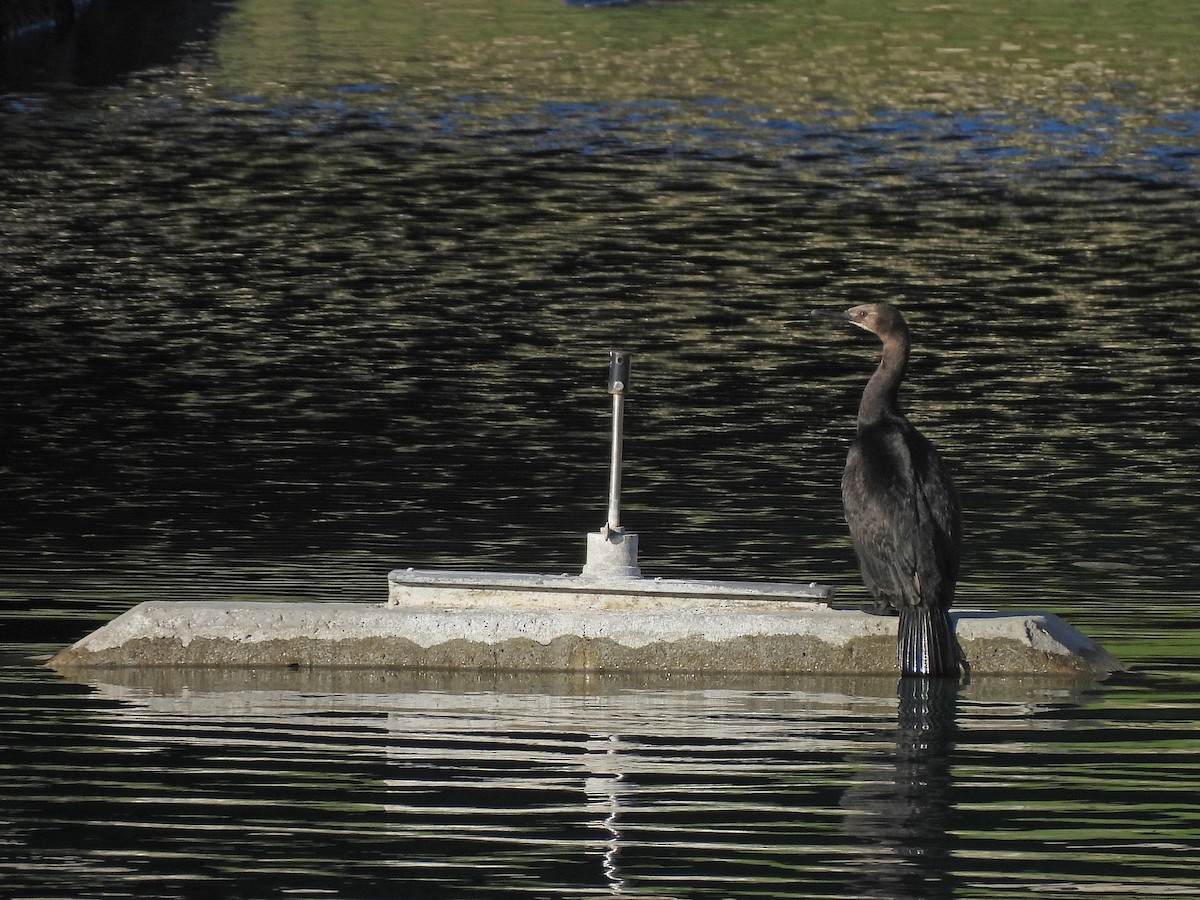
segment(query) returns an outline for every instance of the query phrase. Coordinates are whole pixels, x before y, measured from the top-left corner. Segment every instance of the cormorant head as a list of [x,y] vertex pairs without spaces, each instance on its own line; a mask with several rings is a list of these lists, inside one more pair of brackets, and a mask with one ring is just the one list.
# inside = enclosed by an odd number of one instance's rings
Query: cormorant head
[[860,304],[847,310],[844,314],[845,320],[851,325],[872,333],[886,341],[892,337],[901,337],[907,335],[907,325],[899,310],[887,303]]

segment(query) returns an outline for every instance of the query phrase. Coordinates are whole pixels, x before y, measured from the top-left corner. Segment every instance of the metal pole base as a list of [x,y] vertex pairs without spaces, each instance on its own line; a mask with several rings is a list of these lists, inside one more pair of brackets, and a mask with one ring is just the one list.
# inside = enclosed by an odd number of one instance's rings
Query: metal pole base
[[620,530],[610,530],[606,526],[601,532],[587,534],[587,556],[582,576],[592,578],[640,578],[641,574],[637,561],[638,535]]

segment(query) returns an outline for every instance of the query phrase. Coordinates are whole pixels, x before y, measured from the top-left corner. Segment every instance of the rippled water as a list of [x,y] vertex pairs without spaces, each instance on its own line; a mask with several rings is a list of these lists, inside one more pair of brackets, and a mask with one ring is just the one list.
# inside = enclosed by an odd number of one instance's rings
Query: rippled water
[[[1095,17],[995,3],[903,10],[885,4],[665,3],[589,11],[552,3],[310,4],[307,18],[279,3],[208,4],[152,56],[100,77],[22,83],[1,93],[0,614],[6,727],[0,733],[0,879],[15,896],[458,896],[515,890],[534,895],[861,896],[1171,895],[1195,892],[1186,862],[1200,843],[1190,783],[1197,765],[1196,416],[1200,197],[1195,14],[1174,4],[1105,5]],[[623,508],[649,574],[828,581],[849,601],[863,597],[840,515],[839,472],[875,346],[811,324],[809,308],[888,298],[906,310],[918,343],[904,399],[956,468],[968,525],[960,606],[1057,611],[1126,660],[1138,677],[1103,686],[984,681],[924,706],[889,682],[735,682],[476,678],[390,673],[124,673],[77,686],[30,664],[144,598],[384,599],[384,573],[399,564],[574,573],[607,508],[607,349],[633,351]]]
[[[1086,689],[1014,679],[896,701],[894,680],[812,679],[752,683],[445,675],[172,672],[101,675],[88,695],[58,690],[51,715],[44,700],[11,724],[26,735],[19,752],[9,751],[5,782],[8,855],[0,871],[15,896],[77,896],[78,884],[110,885],[106,896],[425,896],[910,897],[1072,895],[1123,897],[1148,888],[1153,896],[1194,895],[1195,691],[1135,688]],[[17,781],[9,772],[36,768],[38,778]]]

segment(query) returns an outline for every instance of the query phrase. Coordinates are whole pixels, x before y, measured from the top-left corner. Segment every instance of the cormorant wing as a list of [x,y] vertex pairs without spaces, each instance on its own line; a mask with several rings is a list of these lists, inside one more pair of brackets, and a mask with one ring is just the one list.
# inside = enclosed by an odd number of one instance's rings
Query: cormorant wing
[[921,552],[919,498],[909,446],[903,435],[893,426],[862,428],[850,450],[842,483],[845,514],[865,583],[874,595],[889,598],[895,607],[919,601],[915,577]]
[[949,607],[958,573],[961,541],[961,515],[958,500],[949,471],[930,442],[904,419],[892,419],[861,429],[849,453],[843,484],[845,513],[865,583],[875,596],[886,596],[898,608],[901,604]]

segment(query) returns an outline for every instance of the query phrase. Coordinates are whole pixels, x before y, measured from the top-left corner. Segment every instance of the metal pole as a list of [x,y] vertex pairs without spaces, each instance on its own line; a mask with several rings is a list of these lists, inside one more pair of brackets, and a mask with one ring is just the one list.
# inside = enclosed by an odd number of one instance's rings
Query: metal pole
[[611,454],[608,515],[607,522],[609,530],[617,531],[620,527],[620,502],[624,399],[621,393],[613,393],[612,443]]
[[620,530],[620,500],[622,457],[624,396],[628,387],[630,371],[630,354],[615,350],[610,352],[608,391],[613,395],[613,413],[607,530],[616,532]]

